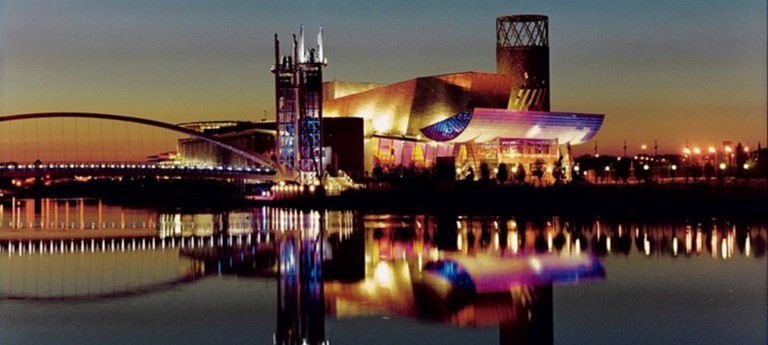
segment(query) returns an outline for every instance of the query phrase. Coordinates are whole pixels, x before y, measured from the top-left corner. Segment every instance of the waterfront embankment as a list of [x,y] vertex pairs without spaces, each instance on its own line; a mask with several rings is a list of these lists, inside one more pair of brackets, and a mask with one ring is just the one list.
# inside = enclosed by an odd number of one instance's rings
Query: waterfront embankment
[[362,209],[375,211],[418,212],[437,213],[444,212],[510,214],[518,213],[602,216],[682,217],[703,215],[712,216],[765,216],[761,210],[768,204],[768,190],[764,181],[724,184],[695,183],[683,184],[566,184],[557,186],[509,185],[485,184],[475,181],[470,183],[457,183],[448,185],[420,184],[370,184],[365,188],[347,191],[341,195],[320,197],[305,196],[284,200],[267,201],[267,204],[295,207]]

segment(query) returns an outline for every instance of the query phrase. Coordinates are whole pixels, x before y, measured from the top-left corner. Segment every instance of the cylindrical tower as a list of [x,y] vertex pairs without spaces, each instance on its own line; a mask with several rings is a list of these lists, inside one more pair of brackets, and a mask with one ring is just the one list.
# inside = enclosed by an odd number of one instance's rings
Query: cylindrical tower
[[548,17],[541,15],[514,15],[497,17],[496,24],[497,46],[496,51],[497,73],[515,76],[515,84],[511,91],[508,108],[516,110],[550,111],[549,90],[549,70]]

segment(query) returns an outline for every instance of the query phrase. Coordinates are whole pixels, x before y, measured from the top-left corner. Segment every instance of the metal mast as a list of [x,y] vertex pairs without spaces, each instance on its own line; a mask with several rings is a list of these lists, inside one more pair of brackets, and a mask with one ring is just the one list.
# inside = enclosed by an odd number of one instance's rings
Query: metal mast
[[276,143],[278,163],[300,172],[301,183],[308,184],[322,181],[324,173],[322,138],[322,68],[328,64],[323,56],[322,37],[322,26],[318,35],[318,48],[305,49],[304,36],[304,29],[302,24],[298,42],[293,35],[293,55],[280,58],[279,51],[279,42],[275,33],[275,64],[272,69],[276,79],[276,122],[277,130]]

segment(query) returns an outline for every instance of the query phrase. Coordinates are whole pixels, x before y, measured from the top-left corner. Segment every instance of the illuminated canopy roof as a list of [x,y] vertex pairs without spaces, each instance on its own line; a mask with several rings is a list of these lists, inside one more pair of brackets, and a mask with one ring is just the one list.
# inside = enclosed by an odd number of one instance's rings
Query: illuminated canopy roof
[[592,138],[600,128],[605,116],[601,114],[586,114],[555,112],[523,111],[516,111],[503,109],[475,108],[473,112],[463,112],[444,120],[422,128],[421,133],[432,140],[444,142],[464,142],[471,141],[484,142],[498,138],[553,139],[557,139],[559,143],[581,144]]

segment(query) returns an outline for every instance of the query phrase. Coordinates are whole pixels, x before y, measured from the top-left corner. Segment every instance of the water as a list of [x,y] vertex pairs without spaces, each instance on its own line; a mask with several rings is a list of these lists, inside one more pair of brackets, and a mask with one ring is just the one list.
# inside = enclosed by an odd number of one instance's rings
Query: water
[[[765,221],[723,219],[619,220],[594,218],[574,219],[500,216],[371,214],[349,211],[322,212],[267,208],[232,210],[228,212],[131,209],[101,204],[98,200],[70,201],[70,222],[62,222],[65,200],[32,203],[19,200],[13,218],[9,202],[3,204],[0,226],[0,344],[270,344],[274,343],[391,344],[764,344],[768,342],[766,237],[768,232]],[[456,277],[450,284],[433,263],[448,259],[473,272],[471,290]]]

